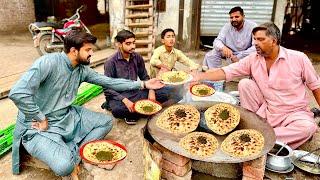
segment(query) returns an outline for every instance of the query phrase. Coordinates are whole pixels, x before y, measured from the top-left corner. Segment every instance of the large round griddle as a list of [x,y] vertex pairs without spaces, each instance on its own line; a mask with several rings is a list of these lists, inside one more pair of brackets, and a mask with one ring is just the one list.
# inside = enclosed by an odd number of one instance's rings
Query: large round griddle
[[[276,137],[273,129],[266,121],[255,114],[241,107],[232,105],[240,111],[240,115],[241,119],[239,124],[235,130],[244,129],[254,129],[259,131],[263,134],[265,141],[264,147],[261,153],[255,156],[248,157],[244,158],[236,158],[228,155],[222,152],[220,148],[222,141],[226,138],[229,133],[226,135],[221,136],[214,133],[211,130],[199,127],[199,125],[196,131],[200,131],[207,132],[214,135],[218,139],[219,143],[219,147],[217,151],[213,155],[209,157],[203,158],[193,155],[189,153],[181,147],[180,148],[179,143],[180,139],[184,137],[188,133],[184,133],[178,134],[169,132],[160,128],[156,125],[156,121],[158,117],[166,108],[153,117],[147,124],[148,130],[153,138],[160,144],[166,148],[176,153],[192,159],[209,162],[220,163],[237,163],[252,160],[262,156],[266,154],[271,150],[275,143]],[[197,108],[200,112],[201,116],[201,121],[205,121],[204,118],[204,113],[206,109],[217,103],[218,102],[201,102],[197,102],[183,103],[181,104],[190,104]]]

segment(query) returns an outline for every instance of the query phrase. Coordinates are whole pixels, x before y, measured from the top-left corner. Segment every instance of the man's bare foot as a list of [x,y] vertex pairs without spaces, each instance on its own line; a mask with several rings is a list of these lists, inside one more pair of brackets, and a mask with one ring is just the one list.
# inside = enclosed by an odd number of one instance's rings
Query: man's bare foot
[[71,174],[71,179],[74,180],[79,180],[78,174],[80,171],[80,166],[79,165],[75,166],[75,167],[72,173]]

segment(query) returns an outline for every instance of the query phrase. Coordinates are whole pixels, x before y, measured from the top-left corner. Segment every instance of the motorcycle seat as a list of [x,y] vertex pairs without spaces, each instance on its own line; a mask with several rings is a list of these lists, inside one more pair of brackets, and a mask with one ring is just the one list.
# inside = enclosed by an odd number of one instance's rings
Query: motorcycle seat
[[40,28],[43,27],[52,27],[56,29],[61,28],[64,26],[62,25],[57,23],[47,22],[36,22],[32,24],[36,24],[34,25]]
[[69,28],[65,28],[67,29],[56,29],[55,31],[60,35],[66,34],[66,33],[72,29]]

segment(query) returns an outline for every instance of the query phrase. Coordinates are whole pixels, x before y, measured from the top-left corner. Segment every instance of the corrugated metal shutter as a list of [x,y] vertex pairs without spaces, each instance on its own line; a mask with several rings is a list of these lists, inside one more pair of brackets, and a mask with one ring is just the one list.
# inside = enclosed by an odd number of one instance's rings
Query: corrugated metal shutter
[[229,13],[230,9],[236,6],[241,6],[244,10],[245,18],[252,20],[259,24],[263,23],[267,21],[271,21],[273,9],[274,0],[245,0],[241,1],[219,0],[202,0],[201,9],[200,36],[217,36],[220,30],[225,23],[229,22]]

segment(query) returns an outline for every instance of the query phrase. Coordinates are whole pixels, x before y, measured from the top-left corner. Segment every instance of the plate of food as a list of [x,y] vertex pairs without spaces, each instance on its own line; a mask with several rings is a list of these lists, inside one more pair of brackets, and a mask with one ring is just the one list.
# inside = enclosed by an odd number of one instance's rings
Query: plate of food
[[155,114],[161,110],[162,108],[161,104],[159,102],[150,100],[148,99],[142,99],[144,100],[140,100],[134,103],[134,110],[138,113],[145,115],[151,115]]
[[205,97],[213,95],[215,92],[215,90],[213,88],[206,84],[196,84],[192,86],[191,86],[190,90],[191,94],[197,96],[201,97]]
[[192,76],[191,74],[187,74],[186,72],[182,71],[167,71],[169,72],[165,72],[160,75],[160,80],[161,78],[162,83],[169,85],[179,85],[184,84],[191,81],[193,77]]
[[122,145],[112,140],[93,140],[95,141],[90,141],[86,143],[80,147],[80,157],[85,161],[91,164],[98,165],[106,165],[115,163],[122,160],[127,156],[127,152],[126,148]]

